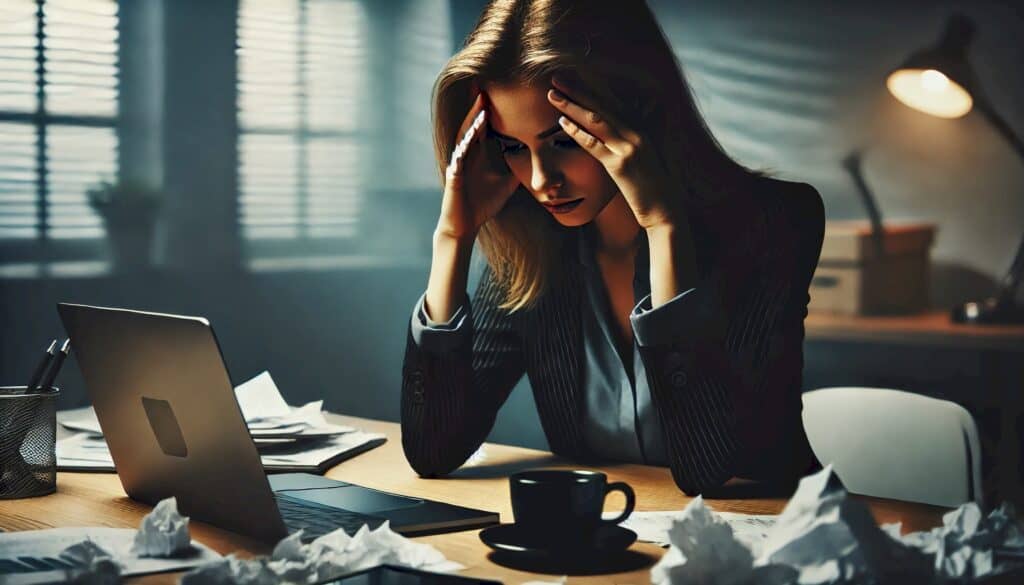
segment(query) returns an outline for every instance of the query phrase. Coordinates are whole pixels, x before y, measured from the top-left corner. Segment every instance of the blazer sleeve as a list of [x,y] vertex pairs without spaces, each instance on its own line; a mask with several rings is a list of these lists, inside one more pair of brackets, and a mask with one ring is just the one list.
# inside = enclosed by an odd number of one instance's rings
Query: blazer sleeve
[[420,476],[431,477],[447,474],[461,466],[483,442],[494,425],[498,411],[525,370],[521,340],[514,315],[499,307],[503,294],[489,266],[485,268],[472,301],[467,298],[451,322],[440,326],[421,322],[417,326],[422,300],[418,302],[409,329],[403,367],[401,398],[401,425],[403,450],[410,465]]
[[[674,300],[651,311],[649,296],[640,302],[631,317],[648,378],[652,400],[662,422],[671,470],[677,486],[690,496],[718,487],[735,475],[771,479],[799,477],[809,466],[803,452],[813,461],[802,426],[800,397],[803,365],[804,320],[809,300],[808,291],[821,249],[824,227],[824,207],[816,190],[805,184],[777,203],[766,205],[764,238],[748,240],[749,244],[720,259],[710,273],[721,270],[747,274],[741,287],[731,295],[723,295],[720,289],[725,279],[710,277]],[[726,311],[722,298],[736,299]]]

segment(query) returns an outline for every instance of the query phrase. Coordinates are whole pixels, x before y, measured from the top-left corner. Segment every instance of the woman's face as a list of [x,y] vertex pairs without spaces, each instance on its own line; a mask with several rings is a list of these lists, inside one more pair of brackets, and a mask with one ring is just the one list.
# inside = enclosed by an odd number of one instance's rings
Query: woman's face
[[488,140],[496,141],[509,168],[517,179],[560,224],[571,227],[583,225],[592,221],[611,199],[619,193],[618,188],[599,161],[589,154],[564,132],[557,121],[561,113],[550,104],[546,96],[548,86],[502,85],[486,84],[483,89],[490,103],[490,124]]

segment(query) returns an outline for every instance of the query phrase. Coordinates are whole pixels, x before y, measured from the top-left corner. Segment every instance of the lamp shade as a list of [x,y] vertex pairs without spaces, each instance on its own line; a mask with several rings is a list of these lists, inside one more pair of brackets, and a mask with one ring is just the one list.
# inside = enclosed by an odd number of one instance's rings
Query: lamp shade
[[967,49],[974,36],[974,25],[965,15],[955,14],[948,20],[943,35],[937,44],[914,53],[890,73],[887,79],[887,87],[892,94],[905,105],[931,115],[946,118],[962,117],[972,109],[977,89],[976,77],[966,58]]

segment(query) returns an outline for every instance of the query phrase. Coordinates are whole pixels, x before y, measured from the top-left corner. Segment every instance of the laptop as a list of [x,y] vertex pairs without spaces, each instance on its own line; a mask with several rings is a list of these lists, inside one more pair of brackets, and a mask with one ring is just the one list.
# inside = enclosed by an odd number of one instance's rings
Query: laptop
[[409,536],[472,529],[499,523],[499,514],[395,494],[306,473],[290,473],[267,476],[235,397],[233,386],[212,327],[205,318],[60,303],[57,310],[67,332],[123,488],[131,498],[153,505],[173,495],[183,515],[272,544],[301,528],[306,542],[340,527],[351,535],[364,524],[373,529],[388,520],[393,531]]

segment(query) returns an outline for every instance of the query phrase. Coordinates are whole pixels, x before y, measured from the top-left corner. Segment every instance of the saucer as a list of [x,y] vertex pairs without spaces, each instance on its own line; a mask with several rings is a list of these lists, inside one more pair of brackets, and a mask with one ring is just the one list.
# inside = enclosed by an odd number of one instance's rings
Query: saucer
[[604,525],[600,527],[586,539],[566,541],[554,546],[538,537],[537,533],[524,531],[521,526],[514,524],[502,524],[483,529],[478,535],[485,544],[498,551],[509,552],[532,556],[574,556],[593,553],[611,553],[624,551],[637,540],[637,534],[631,530],[615,525]]

